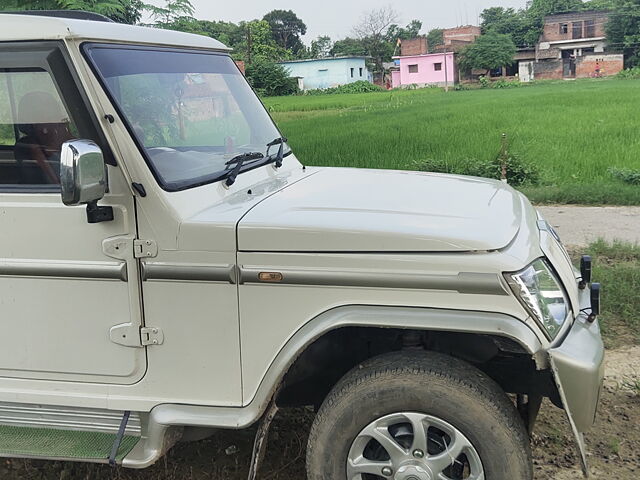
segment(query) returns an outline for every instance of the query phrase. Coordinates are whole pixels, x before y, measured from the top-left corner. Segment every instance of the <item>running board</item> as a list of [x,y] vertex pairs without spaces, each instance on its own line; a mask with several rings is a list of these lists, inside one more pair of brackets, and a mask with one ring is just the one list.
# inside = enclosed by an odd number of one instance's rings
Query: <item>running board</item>
[[115,411],[7,403],[0,403],[0,456],[55,460],[68,460],[101,463],[109,463],[110,455],[116,463],[122,463],[123,458],[131,452],[141,440],[141,422],[138,414],[131,414],[121,435],[117,435],[122,426],[124,413]]

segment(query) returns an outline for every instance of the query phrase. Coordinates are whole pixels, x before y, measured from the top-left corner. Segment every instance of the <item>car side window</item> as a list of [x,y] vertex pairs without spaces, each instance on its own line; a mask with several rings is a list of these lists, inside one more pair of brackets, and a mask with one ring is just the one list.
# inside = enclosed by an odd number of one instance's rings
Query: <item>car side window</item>
[[0,142],[1,146],[0,169],[0,184],[9,185],[59,185],[59,172],[61,147],[64,142],[76,137],[77,131],[59,95],[49,72],[41,69],[1,69],[0,74]]
[[101,129],[100,123],[89,105],[89,101],[62,43],[53,42],[28,42],[4,43],[0,51],[0,192],[15,193],[54,193],[60,190],[60,160],[62,143],[74,139],[90,139],[101,146],[106,164],[116,166],[115,159]]

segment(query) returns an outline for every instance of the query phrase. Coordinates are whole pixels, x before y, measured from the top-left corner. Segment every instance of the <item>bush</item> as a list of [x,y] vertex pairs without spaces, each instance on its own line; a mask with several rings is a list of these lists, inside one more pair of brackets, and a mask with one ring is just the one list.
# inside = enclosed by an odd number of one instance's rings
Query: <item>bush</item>
[[309,90],[304,93],[307,95],[315,95],[338,94],[348,94],[367,93],[384,91],[385,89],[379,86],[366,81],[358,81],[352,83],[330,88],[323,89]]
[[247,80],[260,96],[278,96],[291,95],[298,92],[297,79],[289,77],[288,71],[281,65],[265,60],[255,60],[252,64],[247,66],[246,71]]
[[[536,185],[540,183],[540,175],[539,168],[535,165],[525,161],[516,155],[510,154],[507,160],[507,177],[509,184],[515,187],[525,185]],[[498,156],[495,160],[475,162],[469,165],[469,175],[496,179],[500,179],[502,175],[502,162]]]
[[518,88],[522,86],[522,83],[518,80],[507,80],[501,79],[497,81],[492,83],[492,88],[500,89],[513,88]]
[[625,183],[633,185],[640,185],[640,170],[632,169],[622,169],[613,167],[608,169],[608,172],[615,178],[624,182]]
[[[495,179],[501,179],[502,175],[502,163],[499,157],[493,160],[485,161],[469,160],[453,164],[443,160],[430,159],[417,161],[408,166],[410,169],[438,173],[452,174],[474,176]],[[524,185],[536,185],[540,183],[540,172],[537,166],[521,159],[516,155],[510,154],[507,161],[507,176],[508,182],[511,186],[518,187]]]
[[617,76],[620,78],[629,79],[640,79],[640,66],[635,66],[635,67],[623,70],[624,71],[619,72]]
[[480,76],[479,78],[479,82],[482,88],[488,88],[491,82],[486,76]]

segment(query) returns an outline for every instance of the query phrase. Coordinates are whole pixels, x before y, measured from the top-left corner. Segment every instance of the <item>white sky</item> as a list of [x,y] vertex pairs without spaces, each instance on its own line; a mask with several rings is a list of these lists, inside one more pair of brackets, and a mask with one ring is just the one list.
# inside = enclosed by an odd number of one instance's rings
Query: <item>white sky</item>
[[[319,35],[329,35],[334,41],[350,35],[353,27],[358,21],[364,11],[391,5],[399,14],[401,26],[415,19],[423,21],[423,33],[434,27],[445,28],[468,24],[478,24],[479,13],[485,8],[496,6],[524,8],[526,0],[341,0],[228,0],[224,1],[214,0],[191,0],[196,10],[194,17],[206,20],[221,20],[235,22],[260,18],[273,9],[293,10],[304,21],[308,29],[304,41],[308,44]],[[165,4],[164,0],[152,0],[148,3],[159,5]]]

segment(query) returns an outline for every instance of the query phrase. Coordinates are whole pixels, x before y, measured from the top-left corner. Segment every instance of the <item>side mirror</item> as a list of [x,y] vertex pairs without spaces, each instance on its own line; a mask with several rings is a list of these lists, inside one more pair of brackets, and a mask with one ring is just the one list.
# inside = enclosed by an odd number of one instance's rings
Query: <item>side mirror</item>
[[73,206],[92,203],[102,199],[106,192],[106,180],[104,159],[101,149],[94,142],[87,140],[74,140],[63,143],[61,151],[60,178],[63,203],[68,206]]
[[73,140],[63,143],[61,150],[60,177],[62,200],[66,206],[87,205],[87,218],[89,223],[96,223],[113,220],[113,209],[109,207],[99,207],[96,202],[103,198],[107,190],[107,180],[103,154],[99,146],[89,140]]

